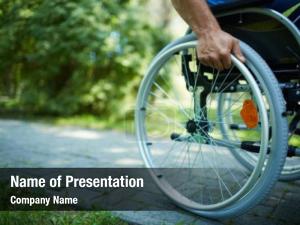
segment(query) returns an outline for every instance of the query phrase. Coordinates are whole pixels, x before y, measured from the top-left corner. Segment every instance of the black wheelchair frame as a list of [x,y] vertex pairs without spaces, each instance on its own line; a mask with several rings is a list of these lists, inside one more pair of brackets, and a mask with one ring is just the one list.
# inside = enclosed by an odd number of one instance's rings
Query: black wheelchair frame
[[[285,16],[275,10],[264,8],[245,8],[226,12],[219,12],[216,16],[223,30],[231,34],[237,38],[248,44],[262,56],[271,68],[279,83],[286,102],[286,111],[283,116],[288,116],[292,118],[289,124],[289,135],[300,135],[300,128],[298,128],[300,121],[300,32],[297,26]],[[202,65],[202,72],[195,82],[195,73],[188,66],[192,56],[187,53],[182,55],[182,72],[185,77],[187,89],[200,85],[205,87],[200,96],[202,107],[206,104],[206,99],[211,89],[212,83],[205,74],[213,69]],[[222,76],[226,77],[226,72],[221,72],[218,81],[226,87],[221,91],[229,93],[234,92],[244,87],[237,82],[223,84]],[[300,156],[300,151],[299,147],[289,145],[287,157]],[[259,146],[255,146],[255,143],[244,143],[243,149],[250,152],[259,152]],[[191,39],[196,39],[190,27],[185,35],[190,35]],[[233,81],[236,73],[232,72],[232,79],[227,79]],[[212,92],[218,93],[218,88]],[[198,125],[203,128],[203,123]],[[232,129],[236,129],[233,123]],[[200,66],[200,62],[197,62],[198,66]],[[204,117],[201,121],[205,121]],[[205,111],[203,115],[205,118]],[[260,27],[262,23],[263,27]]]

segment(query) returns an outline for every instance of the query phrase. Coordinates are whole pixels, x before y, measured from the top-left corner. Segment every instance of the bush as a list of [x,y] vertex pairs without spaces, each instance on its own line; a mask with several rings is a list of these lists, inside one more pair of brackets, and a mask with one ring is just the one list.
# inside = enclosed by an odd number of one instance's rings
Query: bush
[[162,28],[151,25],[147,16],[146,1],[136,0],[76,0],[54,0],[50,1],[42,0],[0,0],[0,96],[1,111],[15,111],[32,114],[71,115],[83,113],[91,113],[99,115],[113,115],[117,117],[129,110],[129,106],[134,100],[141,76],[154,53],[166,43],[168,39]]

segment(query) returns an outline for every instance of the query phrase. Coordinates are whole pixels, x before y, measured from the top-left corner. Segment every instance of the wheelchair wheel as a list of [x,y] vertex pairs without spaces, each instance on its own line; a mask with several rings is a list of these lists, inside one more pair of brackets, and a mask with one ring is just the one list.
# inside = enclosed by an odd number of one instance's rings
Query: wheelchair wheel
[[[146,166],[150,171],[156,183],[163,192],[180,207],[203,216],[214,218],[222,218],[234,216],[243,213],[261,201],[274,185],[281,171],[286,156],[287,130],[287,120],[281,115],[285,111],[284,102],[277,83],[272,72],[258,55],[251,48],[243,43],[241,47],[247,59],[246,66],[232,56],[233,66],[229,71],[215,71],[200,64],[196,52],[196,41],[189,41],[192,36],[186,36],[161,52],[153,61],[139,89],[135,115],[136,131],[139,147]],[[243,139],[239,141],[233,136],[223,139],[220,121],[216,116],[218,96],[223,93],[233,93],[239,95],[239,101],[243,108],[230,108],[223,116],[232,113],[251,128],[244,134]],[[257,159],[251,169],[245,169],[236,158],[232,156],[232,149],[243,151],[251,151],[255,149]],[[272,142],[269,141],[269,129],[272,125]],[[247,107],[251,109],[255,116],[247,111]],[[239,115],[239,111],[244,111],[243,117]],[[268,115],[266,104],[271,111]]]
[[[227,111],[232,111],[227,108],[231,107],[233,102],[237,102],[236,101],[237,96],[231,93],[225,93],[219,95],[218,100],[218,106],[217,115],[219,119],[223,138],[225,139],[229,138],[233,138],[237,141],[241,141],[239,135],[243,134],[248,128],[241,122],[236,120],[233,114],[226,114],[226,116],[221,116]],[[296,180],[300,178],[300,157],[287,157],[279,179],[283,181],[287,181]],[[254,152],[239,151],[235,149],[231,149],[233,154],[239,162],[247,168],[252,170],[256,160],[257,160],[257,156]],[[293,140],[295,134],[290,130],[289,135],[289,139],[291,143],[298,142],[298,139]],[[299,122],[300,121],[294,121],[296,124],[296,129]],[[289,118],[289,120],[293,121],[293,118]],[[272,128],[270,128],[271,134],[272,132]],[[295,116],[294,120],[297,118]]]

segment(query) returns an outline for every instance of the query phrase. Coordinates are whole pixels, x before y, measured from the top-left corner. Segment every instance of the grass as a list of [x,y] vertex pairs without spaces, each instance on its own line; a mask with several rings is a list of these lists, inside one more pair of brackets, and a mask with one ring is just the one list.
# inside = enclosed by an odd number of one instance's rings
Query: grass
[[[109,212],[104,211],[94,212],[81,212],[67,211],[63,212],[41,211],[0,211],[0,225],[64,225],[128,225],[118,218],[114,216]],[[0,201],[0,209],[7,209],[6,203],[10,201],[8,199],[13,191],[7,185],[0,181],[0,192],[2,193]],[[29,192],[25,190],[18,190],[22,195],[24,197],[28,196],[34,197],[35,194],[38,194],[36,192],[32,193]]]
[[[59,212],[34,211],[30,212],[0,212],[0,225],[70,225],[128,225],[118,218],[113,216],[110,212]],[[11,119],[18,119],[28,121],[33,121],[40,122],[62,126],[78,126],[87,128],[100,129],[115,129],[123,131],[127,129],[132,129],[133,120],[128,119],[121,122],[110,120],[91,115],[84,115],[69,117],[55,117],[25,116],[19,115],[17,116],[1,115],[2,118]],[[132,130],[129,132],[133,132]]]
[[43,211],[39,212],[0,212],[0,224],[3,225],[63,225],[128,225],[124,222],[119,219],[120,218],[115,217],[109,212],[48,212]]

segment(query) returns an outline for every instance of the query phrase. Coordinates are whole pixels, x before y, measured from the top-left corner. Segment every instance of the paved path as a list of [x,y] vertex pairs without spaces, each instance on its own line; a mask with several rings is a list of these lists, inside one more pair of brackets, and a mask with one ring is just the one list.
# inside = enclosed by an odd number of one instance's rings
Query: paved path
[[[105,131],[101,132],[93,130],[70,127],[58,127],[42,124],[25,122],[14,120],[0,120],[0,166],[3,167],[141,167],[143,164],[133,136],[113,131]],[[278,183],[271,196],[258,206],[245,215],[235,219],[219,222],[205,219],[195,216],[183,211],[173,212],[115,212],[120,217],[135,224],[159,225],[162,224],[168,225],[175,224],[229,224],[241,224],[245,225],[249,224],[300,224],[300,181],[288,183]]]

